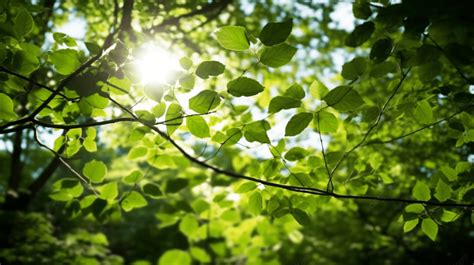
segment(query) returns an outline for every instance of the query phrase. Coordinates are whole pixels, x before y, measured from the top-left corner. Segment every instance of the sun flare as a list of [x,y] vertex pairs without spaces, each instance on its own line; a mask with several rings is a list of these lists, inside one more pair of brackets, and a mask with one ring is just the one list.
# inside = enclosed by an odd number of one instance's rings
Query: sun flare
[[167,50],[161,45],[154,42],[150,42],[145,44],[141,47],[134,64],[141,81],[144,85],[149,84],[168,84],[172,81],[174,73],[180,70],[179,61],[179,57],[169,50]]

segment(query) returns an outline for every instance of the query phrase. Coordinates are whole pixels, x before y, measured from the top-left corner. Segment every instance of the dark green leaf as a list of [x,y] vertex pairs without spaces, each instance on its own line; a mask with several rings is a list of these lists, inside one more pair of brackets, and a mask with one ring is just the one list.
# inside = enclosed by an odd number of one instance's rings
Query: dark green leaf
[[295,115],[291,118],[286,126],[285,131],[285,136],[294,136],[300,134],[309,124],[312,121],[313,117],[313,113],[303,112]]
[[196,75],[203,79],[207,79],[211,76],[217,76],[223,73],[225,69],[225,65],[217,61],[205,61],[200,64],[199,65],[196,70]]
[[166,188],[165,192],[166,191],[168,193],[175,193],[188,186],[189,182],[189,180],[188,179],[180,178],[175,178],[167,181]]
[[301,101],[293,98],[291,97],[282,96],[278,96],[271,99],[269,106],[269,113],[274,113],[278,112],[283,109],[287,109],[296,108],[300,107],[301,103]]
[[206,113],[215,108],[218,106],[221,100],[219,94],[211,90],[203,90],[189,100],[189,108],[196,112],[201,114]]
[[302,100],[305,96],[305,92],[304,90],[300,85],[295,83],[287,89],[284,95],[298,100]]
[[259,121],[253,122],[245,126],[244,131],[244,137],[245,137],[247,141],[251,142],[256,141],[262,143],[270,143],[270,139],[268,137],[266,131],[270,130],[270,124],[265,120],[261,120]]
[[385,61],[390,55],[392,51],[393,47],[393,42],[392,40],[388,38],[383,38],[385,39],[381,39],[374,43],[371,50],[370,55],[370,59],[374,61],[375,63],[379,63]]
[[310,225],[311,223],[310,219],[306,212],[303,211],[299,209],[292,209],[291,213],[294,218],[300,225],[305,226]]
[[269,47],[265,47],[262,52],[260,56],[260,62],[270,67],[277,68],[289,63],[295,54],[298,49],[286,43],[282,43],[277,45]]
[[415,119],[419,122],[423,124],[428,124],[432,123],[434,119],[433,116],[433,112],[429,103],[425,100],[418,102],[414,112]]
[[346,37],[345,41],[345,45],[351,47],[355,47],[359,46],[369,39],[375,29],[375,25],[373,22],[369,21],[357,26],[356,26],[354,30],[351,34]]
[[19,11],[15,18],[13,28],[15,32],[18,37],[22,37],[28,34],[33,30],[34,26],[34,21],[31,15],[28,11],[24,10],[20,10],[22,11]]
[[358,108],[365,103],[356,91],[349,86],[339,86],[330,91],[323,99],[330,106],[340,111],[352,111]]
[[263,91],[264,87],[257,81],[253,79],[245,77],[240,77],[231,81],[227,84],[227,91],[232,95],[237,97],[246,96],[252,96],[257,94]]
[[296,161],[305,158],[307,154],[307,151],[304,149],[300,147],[292,147],[285,155],[285,159],[289,161]]
[[272,22],[265,25],[260,34],[259,38],[264,45],[268,46],[272,46],[283,42],[287,39],[290,34],[292,30],[293,24],[292,19],[288,19],[288,20],[281,22]]
[[342,70],[342,75],[345,79],[352,80],[356,79],[360,76],[365,72],[366,66],[367,64],[365,59],[360,57],[358,57],[351,60],[351,61],[344,64]]
[[362,19],[367,19],[372,13],[370,8],[370,4],[367,2],[357,3],[359,2],[354,2],[352,6],[352,10],[355,18]]
[[153,183],[146,183],[142,188],[144,194],[152,198],[157,198],[161,196],[162,196],[162,192],[159,186]]

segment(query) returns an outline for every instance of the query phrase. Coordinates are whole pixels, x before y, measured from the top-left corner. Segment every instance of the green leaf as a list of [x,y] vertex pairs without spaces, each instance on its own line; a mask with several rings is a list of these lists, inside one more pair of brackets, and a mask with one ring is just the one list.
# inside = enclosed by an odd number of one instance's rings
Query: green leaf
[[173,103],[169,105],[165,118],[167,122],[167,131],[170,136],[174,131],[176,131],[183,121],[182,116],[182,110],[181,106],[175,103]]
[[322,133],[333,133],[337,131],[338,127],[338,120],[336,116],[331,113],[324,111],[320,111],[319,113],[314,115],[315,120],[314,123],[316,131]]
[[410,220],[404,223],[403,229],[404,233],[406,233],[412,230],[416,227],[419,222],[419,221],[418,217],[417,219]]
[[352,111],[358,108],[365,103],[356,90],[354,90],[349,86],[338,86],[329,92],[323,99],[328,105],[340,111]]
[[128,158],[132,160],[138,158],[142,157],[146,155],[149,149],[143,146],[135,146],[130,149],[130,150],[128,154]]
[[354,2],[352,8],[353,13],[355,18],[362,19],[367,19],[372,13],[370,8],[370,4],[367,2],[357,3],[359,2]]
[[260,56],[260,62],[270,67],[277,68],[289,63],[295,54],[298,49],[286,43],[282,43],[277,45],[269,47],[265,47],[262,52]]
[[166,109],[166,103],[164,102],[162,102],[156,105],[152,108],[152,112],[155,116],[155,118],[159,118],[160,117],[165,113]]
[[329,90],[324,84],[317,80],[314,80],[311,84],[309,88],[310,93],[314,98],[319,99],[321,100],[329,91]]
[[61,49],[63,50],[58,50],[50,54],[49,57],[50,60],[54,66],[57,72],[62,75],[68,75],[72,73],[80,66],[80,62],[76,51],[72,49]]
[[373,44],[370,54],[370,59],[374,61],[376,63],[380,63],[386,60],[390,55],[392,51],[393,47],[393,42],[392,40],[388,38],[384,38],[379,40]]
[[429,219],[423,219],[422,224],[422,231],[433,241],[435,241],[438,231],[438,225],[433,220],[428,218]]
[[189,100],[189,108],[194,111],[202,114],[206,113],[215,108],[219,105],[221,100],[219,95],[217,92],[210,90],[203,90]]
[[429,124],[433,122],[433,113],[430,104],[425,100],[417,102],[417,105],[414,111],[414,116],[417,121],[423,124]]
[[285,155],[285,159],[289,161],[296,161],[305,158],[306,154],[307,156],[307,151],[304,149],[300,147],[292,147]]
[[287,109],[296,108],[300,107],[301,103],[301,101],[297,99],[290,97],[282,96],[278,96],[273,98],[272,98],[269,105],[269,113],[274,113],[278,112],[283,109]]
[[169,180],[168,180],[166,184],[166,190],[164,190],[168,193],[175,193],[181,190],[189,185],[189,180],[184,178],[174,178]]
[[0,94],[0,120],[9,121],[14,120],[17,116],[17,115],[14,111],[14,105],[12,100],[8,95],[1,93]]
[[100,197],[105,200],[114,200],[118,195],[118,191],[117,182],[115,181],[111,182],[110,182],[98,188],[98,189],[100,193]]
[[443,202],[447,200],[451,197],[452,188],[449,186],[440,179],[439,180],[436,187],[434,197],[438,199],[441,202]]
[[257,81],[253,79],[245,77],[240,77],[231,81],[227,83],[227,89],[228,93],[232,95],[237,97],[246,96],[252,96],[257,94],[263,91],[264,87]]
[[122,208],[127,212],[131,211],[132,209],[145,207],[148,204],[144,197],[139,193],[135,191],[131,191],[123,200],[121,204]]
[[193,89],[195,84],[195,79],[194,75],[190,74],[187,74],[179,78],[179,82],[182,87],[188,91]]
[[157,184],[151,183],[146,183],[142,188],[143,193],[148,196],[155,199],[160,197],[161,195],[162,197],[162,192],[160,188]]
[[250,195],[248,205],[248,212],[255,216],[260,214],[263,208],[263,201],[260,192],[256,191]]
[[54,32],[53,35],[53,39],[59,44],[64,44],[70,47],[78,46],[74,38],[71,37],[66,34],[58,32]]
[[218,43],[224,48],[229,50],[238,51],[242,51],[247,50],[250,46],[249,40],[246,35],[246,28],[239,26],[225,26],[218,29],[215,33]]
[[443,212],[440,218],[441,221],[447,223],[455,221],[455,220],[461,215],[454,212],[444,209],[443,208]]
[[345,41],[345,45],[351,47],[355,47],[359,46],[368,40],[374,31],[375,29],[375,25],[373,22],[369,21],[357,26],[356,26],[354,30],[351,34],[346,37]]
[[202,138],[210,137],[210,131],[205,119],[200,116],[191,116],[186,118],[186,123],[187,127],[191,133],[192,134],[197,137]]
[[351,61],[344,64],[342,70],[342,75],[345,79],[352,80],[356,79],[360,76],[364,74],[366,67],[367,64],[365,59],[360,57],[357,57],[352,60]]
[[423,205],[419,204],[411,204],[406,207],[405,206],[405,211],[408,213],[421,213],[425,210],[424,209]]
[[200,262],[205,263],[209,263],[211,262],[211,258],[210,256],[204,249],[196,247],[192,247],[191,246],[190,251],[192,257]]
[[193,62],[190,58],[186,57],[181,57],[179,61],[180,65],[183,69],[188,70],[192,67],[193,63]]
[[18,37],[22,37],[28,34],[33,30],[34,26],[34,21],[31,15],[28,11],[24,10],[20,10],[22,11],[19,11],[14,20],[14,24],[13,28],[15,32]]
[[106,166],[103,162],[95,160],[93,160],[87,163],[86,163],[82,171],[85,176],[89,178],[91,182],[95,183],[99,183],[102,182],[107,172],[107,168]]
[[280,207],[280,203],[277,197],[275,196],[274,196],[268,201],[267,206],[267,212],[269,212],[271,214]]
[[447,177],[449,181],[453,181],[457,179],[458,178],[456,170],[452,168],[448,165],[443,165],[440,169],[443,174]]
[[182,219],[179,225],[179,229],[182,233],[188,237],[190,237],[197,231],[199,227],[199,223],[198,222],[194,216],[190,214],[188,214]]
[[309,217],[306,212],[299,209],[292,209],[291,212],[291,214],[298,223],[303,226],[307,226],[311,224],[310,218]]
[[244,137],[245,137],[247,141],[252,142],[256,141],[262,143],[270,143],[270,139],[268,137],[266,131],[270,130],[270,124],[265,120],[259,120],[246,125],[244,129]]
[[283,42],[287,39],[290,34],[292,30],[293,25],[292,18],[282,22],[273,22],[266,24],[260,33],[259,38],[261,42],[267,46],[272,46]]
[[303,88],[298,84],[295,83],[287,89],[284,95],[298,100],[302,100],[305,96],[305,92]]
[[144,176],[142,172],[138,170],[134,170],[128,175],[123,178],[123,181],[127,184],[133,185],[142,179]]
[[225,69],[225,65],[217,61],[205,61],[200,64],[199,65],[196,70],[196,75],[203,79],[207,79],[211,76],[217,76],[223,73]]
[[428,200],[431,198],[430,190],[428,186],[425,183],[418,181],[417,182],[413,189],[413,197],[419,200],[427,201]]
[[144,86],[143,90],[146,96],[154,101],[158,103],[160,103],[165,92],[169,87],[168,85],[155,83],[149,83]]
[[257,185],[253,182],[246,182],[239,186],[239,187],[236,192],[239,193],[245,193],[253,190],[257,188]]
[[303,112],[295,115],[290,119],[286,126],[285,131],[285,136],[294,136],[300,134],[309,124],[312,120],[313,118],[313,113]]
[[178,249],[173,249],[166,251],[160,258],[157,265],[191,265],[191,259],[190,255],[186,252]]

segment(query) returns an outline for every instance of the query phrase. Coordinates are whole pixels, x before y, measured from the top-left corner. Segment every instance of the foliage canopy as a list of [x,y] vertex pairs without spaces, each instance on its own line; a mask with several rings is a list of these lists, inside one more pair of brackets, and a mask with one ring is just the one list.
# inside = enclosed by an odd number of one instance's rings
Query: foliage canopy
[[[2,171],[0,181],[1,206],[0,261],[9,264],[300,264],[406,264],[471,262],[474,245],[474,187],[472,166],[474,162],[474,16],[469,1],[426,1],[332,3],[252,1],[159,1],[139,0],[105,1],[54,0],[24,1],[9,0],[0,2],[0,151]],[[74,36],[65,25],[85,28],[81,36]],[[350,21],[350,26],[342,27],[339,22]]]

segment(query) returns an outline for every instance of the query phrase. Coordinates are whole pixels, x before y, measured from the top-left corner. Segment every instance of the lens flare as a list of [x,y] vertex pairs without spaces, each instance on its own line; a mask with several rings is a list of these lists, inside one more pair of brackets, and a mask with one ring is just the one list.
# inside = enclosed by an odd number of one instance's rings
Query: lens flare
[[152,84],[170,84],[174,81],[176,74],[180,69],[179,60],[178,56],[167,50],[157,43],[152,42],[142,45],[134,62],[134,65],[143,85]]

